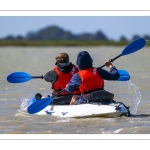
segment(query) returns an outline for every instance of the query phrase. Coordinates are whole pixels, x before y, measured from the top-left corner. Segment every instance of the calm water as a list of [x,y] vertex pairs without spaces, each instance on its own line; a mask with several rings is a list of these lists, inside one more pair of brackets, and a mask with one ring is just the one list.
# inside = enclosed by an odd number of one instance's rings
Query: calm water
[[[93,58],[94,62],[93,61],[94,66],[100,66],[104,64],[105,60],[115,57],[121,53],[124,47],[102,47],[0,47],[0,68],[1,72],[0,77],[0,107],[1,105],[0,114],[0,134],[150,134],[150,76],[150,72],[149,57],[150,59],[149,47],[145,47],[138,51],[129,55],[123,56],[112,63],[119,69],[127,70],[130,74],[131,78],[130,82],[105,81],[106,85],[105,90],[115,93],[115,100],[123,102],[128,105],[129,103],[131,107],[131,112],[134,113],[132,117],[106,118],[89,118],[75,119],[71,118],[69,119],[53,117],[49,116],[41,116],[31,115],[22,110],[30,98],[38,92],[42,93],[42,95],[47,95],[51,93],[51,87],[49,83],[41,79],[33,79],[27,82],[18,84],[14,84],[6,82],[6,78],[10,73],[20,71],[26,72],[34,76],[39,76],[44,74],[53,68],[55,63],[55,57],[58,53],[63,52],[67,52],[70,56],[71,62],[75,64],[76,58],[79,51],[86,50],[90,53]],[[139,102],[138,106],[135,111],[134,106]],[[129,94],[129,92],[133,92],[133,94]]]

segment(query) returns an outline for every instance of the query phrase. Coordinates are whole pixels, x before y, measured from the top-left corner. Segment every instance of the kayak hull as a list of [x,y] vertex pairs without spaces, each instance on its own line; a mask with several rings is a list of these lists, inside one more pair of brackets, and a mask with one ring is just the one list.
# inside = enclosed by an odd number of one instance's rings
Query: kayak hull
[[[129,110],[123,103],[117,102],[113,102],[115,103],[111,103],[107,105],[106,105],[99,103],[90,103],[75,105],[49,105],[42,110],[34,114],[39,115],[47,115],[59,117],[71,117],[75,118],[86,117],[114,117],[125,116],[129,116],[130,114]],[[36,101],[34,97],[29,101],[28,106],[28,107]]]

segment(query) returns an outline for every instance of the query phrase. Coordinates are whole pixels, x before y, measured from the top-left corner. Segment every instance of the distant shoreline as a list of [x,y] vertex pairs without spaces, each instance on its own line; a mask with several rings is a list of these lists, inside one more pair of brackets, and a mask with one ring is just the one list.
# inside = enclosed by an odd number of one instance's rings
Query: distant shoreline
[[[78,41],[69,40],[67,41],[0,41],[0,46],[26,46],[24,47],[29,46],[82,46],[80,47],[85,46],[125,46],[132,42],[133,41],[121,41],[117,42],[111,41],[87,41],[89,40],[81,41],[82,40]],[[149,41],[146,45],[146,46],[150,46],[150,42]]]

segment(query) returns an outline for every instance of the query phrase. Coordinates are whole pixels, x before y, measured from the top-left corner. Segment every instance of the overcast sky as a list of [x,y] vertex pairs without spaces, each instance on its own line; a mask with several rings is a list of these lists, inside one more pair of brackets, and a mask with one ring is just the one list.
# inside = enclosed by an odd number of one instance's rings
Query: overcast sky
[[109,39],[111,39],[118,40],[123,34],[126,38],[130,39],[135,35],[143,36],[146,35],[150,35],[150,16],[65,16],[17,16],[0,16],[0,38],[2,38],[8,35],[14,35],[12,36],[20,35],[24,36],[25,35],[30,31],[37,31],[48,26],[56,25],[56,26],[60,27],[65,30],[68,31],[72,32],[74,34],[85,33],[83,32],[93,33],[97,32],[99,30],[103,32]]

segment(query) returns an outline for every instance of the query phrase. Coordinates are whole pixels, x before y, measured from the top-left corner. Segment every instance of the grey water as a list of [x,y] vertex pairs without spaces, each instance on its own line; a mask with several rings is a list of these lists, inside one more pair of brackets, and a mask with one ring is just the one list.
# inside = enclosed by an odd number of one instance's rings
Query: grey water
[[[43,75],[55,67],[55,57],[58,53],[65,52],[69,54],[71,63],[76,64],[76,57],[79,51],[85,50],[89,52],[93,59],[93,66],[97,67],[103,65],[106,60],[113,58],[120,54],[125,47],[105,46],[99,47],[0,47],[0,117],[0,134],[73,134],[150,134],[150,71],[150,59],[149,47],[145,47],[134,53],[124,56],[122,56],[113,62],[113,65],[117,67],[117,69],[122,69],[128,71],[131,78],[129,82],[109,81],[105,81],[105,90],[114,93],[114,99],[117,101],[123,102],[127,105],[130,105],[130,109],[133,114],[130,118],[124,116],[116,118],[82,118],[78,119],[72,118],[65,118],[53,117],[48,115],[44,116],[38,116],[29,114],[22,109],[26,106],[26,102],[38,92],[46,96],[52,92],[50,83],[47,82],[42,79],[31,79],[30,81],[16,84],[7,82],[6,78],[11,73],[20,71],[28,73],[32,76],[38,76]],[[105,66],[104,69],[108,70]]]

